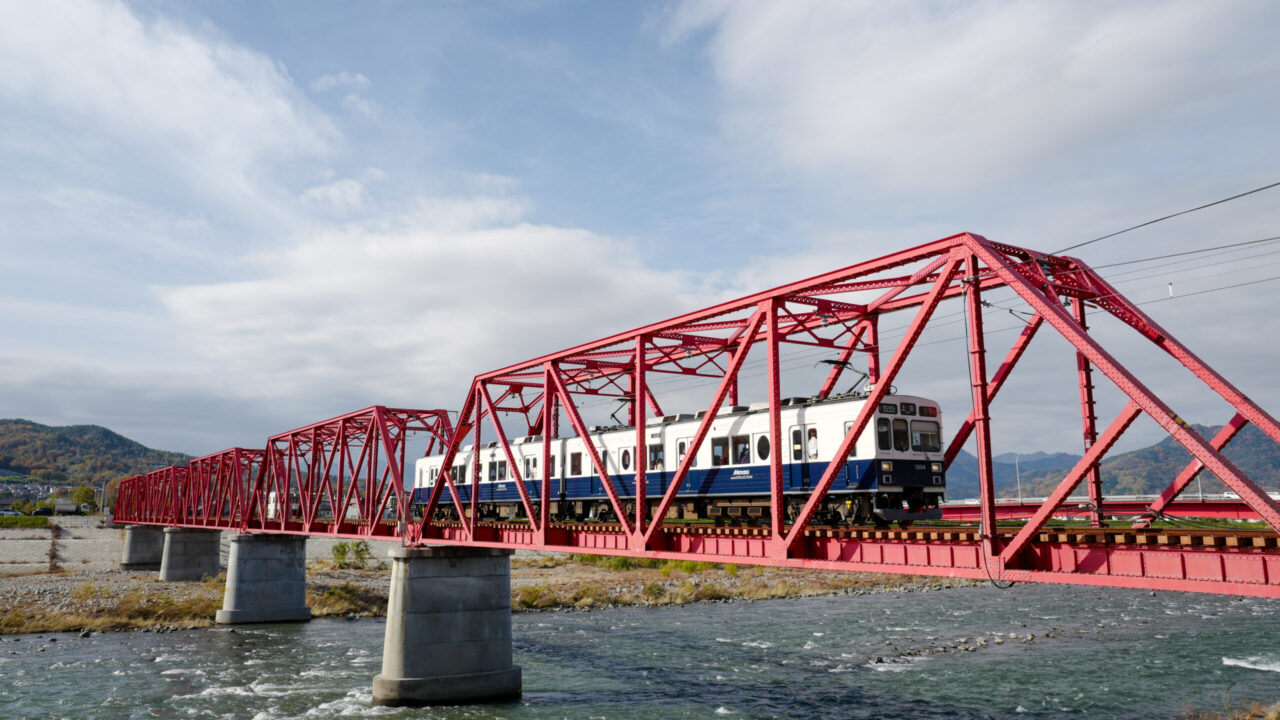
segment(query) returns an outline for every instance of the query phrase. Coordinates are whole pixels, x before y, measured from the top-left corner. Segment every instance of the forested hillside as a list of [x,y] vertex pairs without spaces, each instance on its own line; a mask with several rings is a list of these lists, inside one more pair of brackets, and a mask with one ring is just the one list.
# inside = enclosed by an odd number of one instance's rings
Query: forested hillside
[[159,467],[184,463],[191,458],[187,455],[150,449],[103,427],[94,425],[48,426],[21,419],[0,420],[0,474],[27,476],[49,483],[64,484],[98,483],[116,477],[144,473]]
[[[1190,459],[1190,454],[1170,437],[1154,445],[1105,459],[1101,466],[1105,493],[1121,495],[1147,495],[1161,492]],[[1225,449],[1225,456],[1265,489],[1271,491],[1280,490],[1280,447],[1253,425],[1244,428]],[[1041,497],[1052,491],[1079,458],[1068,454],[1051,455],[1019,455],[1022,496]],[[948,479],[949,499],[977,497],[976,457],[962,451],[953,464]],[[996,458],[996,487],[998,496],[1009,497],[1017,495],[1017,476],[1011,453]],[[1205,493],[1218,493],[1226,489],[1211,474],[1205,473],[1202,482]],[[1212,438],[1221,427],[1194,426],[1205,438]],[[1194,483],[1189,492],[1196,492]]]

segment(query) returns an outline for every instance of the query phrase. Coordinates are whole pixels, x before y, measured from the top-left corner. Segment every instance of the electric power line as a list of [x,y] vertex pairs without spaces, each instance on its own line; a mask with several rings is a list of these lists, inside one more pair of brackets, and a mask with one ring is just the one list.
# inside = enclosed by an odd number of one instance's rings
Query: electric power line
[[1157,223],[1241,198],[1276,187],[1280,187],[1279,181],[1215,201],[1148,221],[1086,241],[1073,245],[1053,253],[1055,255],[1063,253],[1138,229],[1152,225]]

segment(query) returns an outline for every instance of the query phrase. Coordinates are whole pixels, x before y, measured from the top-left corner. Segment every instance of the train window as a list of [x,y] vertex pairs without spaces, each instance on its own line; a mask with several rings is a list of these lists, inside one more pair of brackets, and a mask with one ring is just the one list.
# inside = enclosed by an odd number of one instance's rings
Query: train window
[[757,456],[760,461],[765,461],[769,458],[770,448],[770,444],[768,436],[762,435],[758,438],[756,448]]
[[813,460],[818,458],[818,437],[816,428],[810,427],[807,432],[807,441],[808,459]]
[[751,462],[750,449],[750,441],[749,436],[742,435],[732,437],[733,464],[748,464]]
[[900,406],[901,414],[905,415],[912,416],[916,415],[916,405],[913,403],[909,403],[903,402]]
[[894,415],[898,414],[898,408],[896,404],[890,403],[881,403],[878,409],[881,414]]
[[558,477],[558,466],[556,462],[556,455],[550,455],[549,460],[549,477],[553,478]]
[[528,480],[533,479],[531,472],[531,464],[532,458],[528,457],[524,459],[524,479]]
[[570,454],[570,470],[569,475],[574,476],[578,476],[582,474],[582,453],[575,452]]
[[803,460],[803,441],[802,430],[799,428],[793,428],[791,432],[792,440],[792,460],[798,462]]
[[893,442],[894,450],[906,452],[910,448],[908,428],[908,424],[906,420],[896,418],[893,422]]
[[713,438],[711,442],[712,466],[722,466],[728,463],[728,448],[729,441],[727,437],[720,437],[718,438]]
[[507,476],[507,465],[506,461],[498,461],[498,481],[501,482],[505,481]]
[[495,482],[497,479],[497,464],[492,462],[488,463],[488,482]]
[[621,465],[623,470],[627,470],[630,469],[631,454],[629,449],[623,449],[621,455]]
[[601,450],[600,457],[600,465],[604,470],[605,474],[609,473],[608,472],[608,460],[609,454],[607,450]]
[[656,472],[660,472],[664,470],[664,465],[665,453],[663,444],[651,444],[648,448],[648,465],[650,469]]
[[916,420],[911,422],[912,440],[912,449],[916,451],[929,452],[941,452],[941,441],[939,424],[937,422]]
[[461,465],[457,466],[458,476],[458,481],[466,483],[467,479],[467,465]]
[[[688,439],[685,439],[678,442],[677,448],[678,454],[678,461],[676,462],[682,463],[686,455],[688,446]],[[697,467],[696,453],[691,462],[691,467]]]
[[888,451],[892,449],[891,422],[888,418],[877,418],[877,430],[878,446],[880,450]]
[[[850,446],[848,457],[852,458],[856,457],[857,443],[856,439]],[[853,422],[846,422],[844,428],[846,436],[850,432],[853,426]]]

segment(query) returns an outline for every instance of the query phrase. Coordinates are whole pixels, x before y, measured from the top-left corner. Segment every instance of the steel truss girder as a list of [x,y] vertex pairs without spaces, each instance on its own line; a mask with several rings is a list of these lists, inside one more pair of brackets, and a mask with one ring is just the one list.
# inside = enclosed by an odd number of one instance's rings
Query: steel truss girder
[[[444,420],[436,429],[445,459],[421,517],[410,517],[400,485],[385,473],[365,472],[363,495],[340,483],[320,488],[336,502],[355,497],[372,526],[394,495],[397,524],[356,534],[405,541],[700,559],[791,566],[981,577],[993,572],[1007,579],[1280,596],[1280,561],[1275,550],[1134,548],[1081,547],[1046,540],[1042,524],[1055,515],[1071,512],[1063,504],[1080,481],[1089,476],[1093,518],[1101,518],[1101,484],[1091,477],[1108,450],[1137,417],[1146,414],[1193,455],[1193,462],[1151,508],[1169,507],[1194,475],[1207,468],[1240,495],[1247,512],[1280,529],[1280,507],[1219,453],[1229,436],[1206,441],[1093,338],[1084,324],[1085,303],[1115,317],[1179,361],[1236,410],[1233,426],[1251,422],[1280,443],[1280,424],[1200,360],[1081,261],[994,242],[964,233],[476,376],[454,428]],[[830,347],[840,355],[818,394],[829,395],[848,361],[863,352],[872,384],[867,402],[834,456],[845,454],[915,347],[940,302],[963,298],[967,318],[974,407],[944,455],[948,464],[971,435],[978,435],[982,496],[977,511],[983,526],[973,540],[912,542],[824,537],[811,524],[834,479],[835,469],[827,470],[792,521],[780,520],[753,539],[696,535],[664,521],[715,415],[728,397],[736,398],[738,376],[753,347],[764,343],[768,371],[773,519],[785,516],[780,454],[780,347],[784,344]],[[482,421],[488,419],[519,486],[525,490],[500,415],[521,414],[529,430],[553,438],[561,411],[578,437],[588,436],[574,399],[596,394],[629,398],[631,423],[637,425],[638,498],[646,498],[643,431],[646,406],[658,407],[647,378],[656,373],[693,374],[719,380],[687,454],[651,516],[639,501],[631,514],[596,451],[588,453],[619,521],[616,528],[585,529],[553,525],[549,519],[548,444],[543,444],[541,481],[533,494],[522,492],[520,503],[530,520],[516,528],[476,522],[476,491],[468,514],[446,469],[469,438],[480,447]],[[1032,520],[1011,537],[994,526],[1007,512],[995,503],[987,426],[999,392],[1033,340],[1046,327],[1066,339],[1076,357],[1088,453],[1054,495],[1025,514]],[[309,476],[313,468],[369,466],[369,453],[381,448],[386,458],[394,457],[397,437],[370,427],[357,455],[324,455],[330,437],[355,438],[356,431],[340,426],[300,437],[274,452],[279,435],[265,452],[251,499],[251,530],[316,533],[315,510],[321,499],[309,488],[295,523],[265,518],[265,495],[289,491],[294,477]],[[987,377],[981,293],[1001,287],[1011,290],[1034,314],[993,376]],[[132,480],[116,506],[136,519],[174,503],[175,474]],[[1108,377],[1126,401],[1126,410],[1095,442],[1093,425],[1093,373]],[[911,324],[881,372],[879,329],[885,314],[913,311]],[[433,512],[447,493],[459,516],[457,523],[436,522]],[[844,293],[878,291],[877,298],[839,298]]]

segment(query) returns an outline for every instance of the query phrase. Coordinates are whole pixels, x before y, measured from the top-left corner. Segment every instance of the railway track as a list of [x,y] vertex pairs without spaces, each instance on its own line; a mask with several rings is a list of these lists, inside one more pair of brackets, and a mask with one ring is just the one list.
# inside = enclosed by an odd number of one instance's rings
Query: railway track
[[[1280,536],[1274,531],[1230,528],[1210,529],[1054,527],[1049,526],[1037,534],[1037,542],[1092,546],[1160,546],[1273,549],[1280,548]],[[978,543],[980,539],[977,527],[949,526],[932,526],[920,524],[907,528],[879,528],[872,526],[810,526],[804,533],[804,537],[916,542]],[[740,537],[768,537],[771,531],[768,526],[721,526],[667,522],[662,528],[669,534]],[[617,523],[552,523],[552,529],[574,532],[621,533],[624,529]],[[528,523],[512,522],[480,522],[477,527],[495,530],[529,530]],[[1019,527],[1002,527],[997,530],[1000,537],[1010,541],[1017,532]],[[461,527],[461,522],[435,522],[441,527]]]

